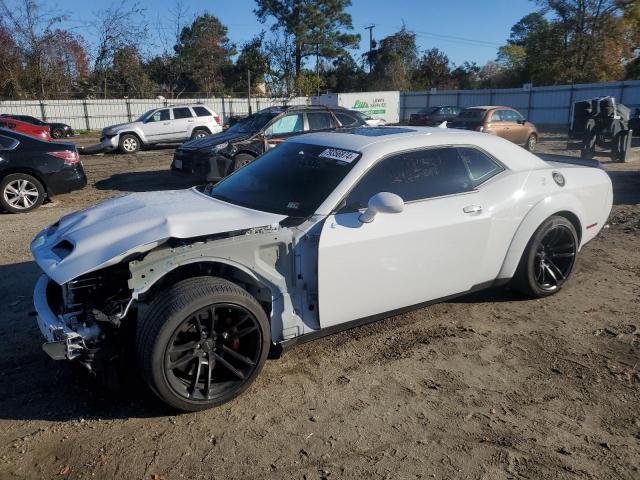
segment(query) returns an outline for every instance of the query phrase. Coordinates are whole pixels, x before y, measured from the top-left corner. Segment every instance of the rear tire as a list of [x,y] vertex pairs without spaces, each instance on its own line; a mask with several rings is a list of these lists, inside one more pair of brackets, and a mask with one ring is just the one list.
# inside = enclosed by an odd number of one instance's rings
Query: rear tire
[[120,137],[119,147],[120,153],[130,154],[135,153],[140,150],[141,145],[138,137],[132,134],[125,134]]
[[534,151],[537,145],[537,137],[535,134],[531,134],[528,138],[525,145],[525,149],[530,152]]
[[53,128],[51,132],[51,136],[56,139],[63,138],[65,135],[65,133],[63,129],[61,128]]
[[41,182],[33,176],[22,173],[16,173],[5,176],[0,183],[0,206],[9,213],[26,213],[35,209],[42,205],[46,195],[46,192]]
[[206,277],[195,277],[178,282],[157,295],[140,318],[136,338],[136,354],[143,378],[162,401],[173,408],[185,411],[197,411],[220,405],[239,395],[252,383],[265,363],[271,345],[271,335],[269,322],[265,312],[256,299],[238,285],[220,278]]
[[571,222],[564,217],[558,216],[551,216],[536,230],[525,249],[513,280],[513,287],[525,294],[535,298],[540,298],[552,295],[559,291],[571,275],[577,253],[578,239],[575,228]]
[[202,138],[208,135],[210,133],[203,129],[194,129],[192,133],[190,139]]

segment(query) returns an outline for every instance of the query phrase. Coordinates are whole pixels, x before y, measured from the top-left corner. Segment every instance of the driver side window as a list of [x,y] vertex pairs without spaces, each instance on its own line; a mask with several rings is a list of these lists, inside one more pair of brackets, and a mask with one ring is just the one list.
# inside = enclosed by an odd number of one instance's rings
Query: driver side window
[[284,135],[293,133],[302,132],[304,128],[303,114],[294,114],[282,117],[274,122],[265,132],[265,136],[271,136]]
[[170,120],[170,116],[168,108],[164,110],[161,110],[156,112],[147,119],[147,122],[155,122],[166,121]]
[[366,208],[371,197],[379,192],[390,192],[398,195],[406,202],[465,192],[473,190],[473,185],[466,168],[456,149],[451,147],[437,148],[399,154],[388,158],[382,161],[369,170],[352,191],[348,194],[342,211],[353,211]]

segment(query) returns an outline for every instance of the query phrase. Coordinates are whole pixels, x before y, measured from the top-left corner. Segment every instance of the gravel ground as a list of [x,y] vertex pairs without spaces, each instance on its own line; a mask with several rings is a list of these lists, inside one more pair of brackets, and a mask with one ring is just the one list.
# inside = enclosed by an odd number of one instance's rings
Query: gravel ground
[[[131,156],[111,155],[84,157],[89,184],[84,190],[65,195],[27,215],[0,215],[3,244],[0,260],[0,479],[71,478],[177,479],[182,478],[280,478],[597,479],[640,479],[640,307],[640,164],[606,164],[614,184],[614,208],[607,228],[582,250],[572,279],[560,294],[544,300],[529,300],[504,290],[488,291],[422,309],[292,349],[281,359],[268,362],[255,384],[233,403],[203,413],[174,415],[156,404],[140,386],[117,392],[107,391],[71,364],[50,361],[39,347],[41,338],[32,316],[31,291],[38,272],[28,253],[28,242],[41,229],[67,213],[126,192],[187,187],[184,180],[167,172],[173,149],[156,149]],[[544,135],[540,150],[565,154],[566,138],[558,134]],[[78,143],[91,144],[96,137],[81,137]]]

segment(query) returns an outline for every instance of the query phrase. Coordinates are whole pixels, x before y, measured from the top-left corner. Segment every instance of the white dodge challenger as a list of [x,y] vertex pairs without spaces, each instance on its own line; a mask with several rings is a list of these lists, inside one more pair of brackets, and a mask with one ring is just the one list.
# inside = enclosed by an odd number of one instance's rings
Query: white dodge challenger
[[303,135],[291,139],[214,186],[177,191],[138,193],[116,198],[64,217],[37,235],[30,248],[43,274],[35,286],[34,299],[39,327],[47,342],[42,347],[52,358],[78,361],[99,374],[112,371],[134,357],[142,377],[161,400],[175,408],[190,411],[216,406],[240,394],[258,375],[270,351],[277,354],[285,347],[482,288],[508,283],[534,298],[557,293],[570,276],[578,252],[606,223],[612,204],[612,186],[608,175],[594,162],[536,156],[504,139],[480,133],[432,128],[382,127]]

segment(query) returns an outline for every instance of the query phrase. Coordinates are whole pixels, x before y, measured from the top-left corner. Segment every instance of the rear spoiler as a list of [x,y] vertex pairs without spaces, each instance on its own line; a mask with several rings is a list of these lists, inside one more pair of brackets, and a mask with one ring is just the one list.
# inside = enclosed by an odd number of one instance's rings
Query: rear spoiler
[[580,158],[563,155],[541,153],[536,155],[541,159],[547,162],[553,162],[570,164],[582,166],[587,167],[603,169],[601,162],[597,160]]

